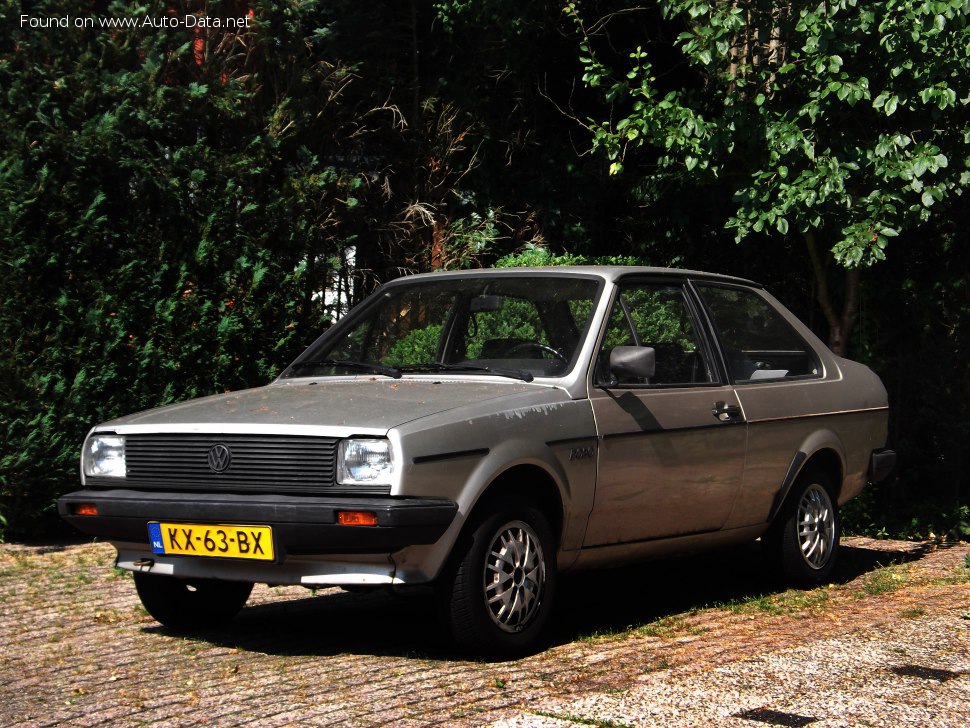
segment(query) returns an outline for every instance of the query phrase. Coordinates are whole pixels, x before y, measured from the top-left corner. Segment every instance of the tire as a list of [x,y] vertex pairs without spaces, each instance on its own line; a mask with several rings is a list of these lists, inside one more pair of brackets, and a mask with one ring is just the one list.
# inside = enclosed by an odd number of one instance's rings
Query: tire
[[811,588],[827,582],[837,561],[841,531],[841,521],[834,495],[835,489],[828,473],[818,469],[811,469],[800,474],[780,512],[762,540],[768,558],[777,572],[788,584],[801,588]]
[[473,521],[470,528],[457,543],[448,567],[439,582],[439,594],[444,618],[448,625],[453,639],[462,650],[489,657],[509,657],[525,653],[539,644],[554,604],[557,583],[556,546],[547,517],[528,501],[505,499]]
[[253,588],[253,582],[236,582],[211,579],[183,579],[153,574],[133,572],[137,592],[143,605],[150,615],[163,625],[175,629],[188,630],[221,626],[232,619],[245,604]]

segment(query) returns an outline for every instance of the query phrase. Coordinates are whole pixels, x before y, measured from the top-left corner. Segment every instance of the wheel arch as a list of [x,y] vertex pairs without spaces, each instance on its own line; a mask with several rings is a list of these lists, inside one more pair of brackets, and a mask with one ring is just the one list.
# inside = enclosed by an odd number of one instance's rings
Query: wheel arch
[[478,497],[470,510],[462,530],[470,527],[482,513],[493,507],[504,498],[517,497],[526,499],[534,503],[547,518],[558,549],[561,543],[565,516],[564,503],[560,487],[553,475],[541,466],[531,463],[524,463],[511,466],[494,477]]
[[817,469],[821,470],[831,477],[835,490],[831,495],[834,503],[839,503],[845,471],[844,451],[834,434],[828,433],[829,437],[820,438],[814,437],[804,444],[794,455],[783,483],[777,493],[770,512],[768,523],[772,523],[782,509],[799,477],[804,473]]
[[[844,462],[834,448],[820,447],[809,455],[802,451],[798,452],[793,460],[786,483],[787,488],[761,539],[762,547],[769,562],[788,585],[800,588],[813,588],[829,580],[838,552],[841,527],[838,509],[835,505],[841,486]],[[807,496],[810,490],[824,491],[826,503],[820,495]],[[802,477],[811,473],[811,478]]]
[[806,461],[799,471],[798,475],[813,469],[821,470],[831,476],[836,492],[831,494],[834,502],[838,502],[842,490],[845,468],[843,460],[837,452],[830,447],[824,447],[812,454]]
[[[521,462],[503,471],[491,480],[471,507],[437,583],[436,589],[441,615],[458,645],[482,655],[507,658],[527,653],[541,639],[555,600],[557,577],[556,555],[563,511],[559,488],[552,475],[540,465]],[[509,539],[523,543],[513,532],[521,534],[523,530],[529,532],[529,542],[541,545],[506,549]],[[524,615],[519,622],[516,605],[523,605]],[[506,554],[497,559],[496,548]],[[527,563],[526,554],[533,560]]]

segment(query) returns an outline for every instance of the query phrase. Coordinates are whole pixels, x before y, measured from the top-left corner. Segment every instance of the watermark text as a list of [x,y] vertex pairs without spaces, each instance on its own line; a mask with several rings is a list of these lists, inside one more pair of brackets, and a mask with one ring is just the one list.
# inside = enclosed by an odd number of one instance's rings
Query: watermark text
[[94,16],[50,16],[42,17],[27,15],[20,15],[20,27],[35,29],[98,28],[108,29],[173,28],[187,29],[204,28],[232,30],[250,29],[253,18],[249,16],[223,18],[189,14],[182,16],[136,16],[116,17]]

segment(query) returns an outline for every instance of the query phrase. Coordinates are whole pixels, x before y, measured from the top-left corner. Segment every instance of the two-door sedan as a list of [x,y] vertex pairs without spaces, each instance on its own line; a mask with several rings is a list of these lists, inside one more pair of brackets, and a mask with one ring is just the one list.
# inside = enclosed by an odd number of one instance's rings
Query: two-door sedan
[[445,272],[410,276],[386,284],[325,333],[268,386],[202,398],[128,416],[93,427],[82,448],[81,489],[59,499],[59,511],[74,527],[115,544],[118,567],[131,570],[145,609],[164,625],[186,629],[226,622],[244,605],[255,582],[309,586],[433,585],[453,638],[476,653],[511,654],[536,645],[557,598],[558,574],[760,539],[770,560],[788,582],[806,587],[826,581],[839,554],[839,506],[893,469],[895,454],[887,448],[887,391],[869,368],[837,356],[760,285],[744,279],[684,270],[626,267],[566,267]]

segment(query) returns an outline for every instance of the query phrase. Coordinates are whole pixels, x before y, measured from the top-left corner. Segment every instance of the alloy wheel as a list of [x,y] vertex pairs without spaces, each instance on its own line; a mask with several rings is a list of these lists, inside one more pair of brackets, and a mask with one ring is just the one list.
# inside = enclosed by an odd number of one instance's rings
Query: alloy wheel
[[830,498],[826,490],[821,485],[813,484],[806,489],[799,503],[797,515],[798,541],[802,555],[808,565],[815,570],[825,568],[833,552],[836,533],[835,512]]
[[546,577],[545,560],[539,538],[533,529],[526,522],[514,521],[501,527],[494,537],[487,551],[484,572],[484,593],[488,614],[496,625],[505,632],[516,633],[526,628],[538,612],[542,601]]

